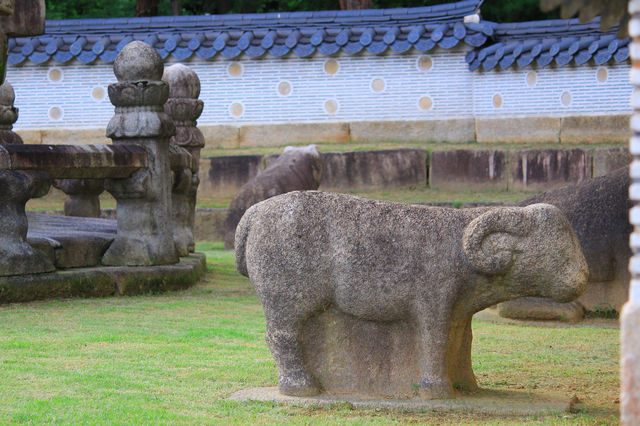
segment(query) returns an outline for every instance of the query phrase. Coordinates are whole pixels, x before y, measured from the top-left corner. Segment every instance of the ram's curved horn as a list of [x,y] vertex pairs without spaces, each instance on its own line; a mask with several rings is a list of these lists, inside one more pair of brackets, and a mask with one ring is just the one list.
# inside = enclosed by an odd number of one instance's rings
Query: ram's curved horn
[[527,208],[497,208],[483,214],[471,221],[464,231],[463,236],[463,249],[472,267],[478,272],[489,275],[495,275],[503,273],[510,267],[513,260],[513,247],[508,246],[502,247],[492,247],[488,249],[483,248],[483,241],[493,233],[506,233],[514,236],[523,237],[529,233],[533,224],[532,216],[527,212]]

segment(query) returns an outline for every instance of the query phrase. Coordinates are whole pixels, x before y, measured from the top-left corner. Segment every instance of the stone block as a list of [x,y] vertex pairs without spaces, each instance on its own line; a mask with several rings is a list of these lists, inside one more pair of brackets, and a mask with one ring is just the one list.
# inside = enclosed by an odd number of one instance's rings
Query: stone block
[[630,116],[625,114],[619,115],[589,116],[579,116],[561,117],[560,143],[569,143],[588,144],[620,142],[627,142],[631,134],[629,128],[629,124]]
[[25,145],[8,145],[0,146],[0,166],[12,170],[24,170],[45,171],[50,178],[85,178],[90,179],[113,178],[128,178],[137,170],[145,168],[149,165],[147,150],[138,146],[125,145]]
[[474,118],[455,119],[408,121],[365,121],[353,122],[349,124],[352,142],[420,142],[433,141],[466,142],[475,140]]
[[223,241],[225,232],[224,229],[224,224],[227,214],[227,208],[201,208],[196,210],[195,223],[195,229],[194,236],[197,241]]
[[206,266],[205,255],[198,253],[185,257],[181,258],[180,263],[173,265],[110,268],[109,272],[114,278],[116,282],[119,295],[131,295],[171,291],[185,289],[193,285],[199,279],[203,276],[206,271]]
[[239,145],[244,147],[253,146],[281,146],[286,144],[305,143],[345,143],[349,142],[349,123],[283,123],[281,124],[265,124],[245,125],[240,127],[239,132]]
[[411,385],[418,382],[421,374],[420,365],[420,354],[415,327],[409,321],[378,322],[359,319],[331,308],[310,319],[303,328],[303,352],[312,375],[322,383],[324,391],[331,394],[356,394],[375,395],[380,397],[411,398],[417,395],[418,388]]
[[628,148],[619,147],[617,148],[600,148],[594,149],[592,153],[593,161],[593,177],[603,176],[619,168],[627,166],[631,162],[632,158],[631,154],[629,152]]
[[536,143],[556,143],[560,142],[561,117],[509,117],[507,118],[476,118],[476,132],[477,142]]
[[[201,185],[199,190],[200,194],[213,195],[233,195],[247,182],[258,174],[262,168],[263,160],[263,155],[240,155],[238,156],[220,156],[207,158],[202,161],[200,174]],[[202,162],[208,163],[203,166]]]
[[107,297],[117,295],[130,295],[181,289],[190,287],[206,273],[206,260],[203,254],[196,253],[187,257],[181,258],[179,263],[174,265],[149,266],[145,267],[105,267],[83,268],[48,273],[6,277],[0,277],[0,304],[57,298],[80,297]]
[[591,151],[583,149],[553,149],[539,150],[532,149],[512,151],[510,161],[510,189],[529,190],[545,190],[573,183],[580,183],[591,178]]
[[452,190],[494,189],[501,190],[507,190],[506,154],[503,150],[448,150],[446,151],[434,151],[430,153],[429,182],[430,187],[439,189]]
[[60,271],[52,273],[26,275],[0,278],[0,304],[25,302],[39,300],[68,297],[108,297],[116,294],[116,284],[113,278],[103,270],[93,270],[81,269],[70,271]]
[[427,182],[426,158],[427,152],[421,149],[394,149],[396,150],[337,152],[324,153],[324,169],[321,190],[334,189],[349,189],[383,187],[425,186]]
[[522,320],[536,320],[559,321],[573,323],[581,321],[584,317],[585,310],[581,303],[575,301],[566,303],[557,302],[551,299],[528,297],[505,302],[498,304],[498,312],[501,317]]
[[239,127],[232,125],[198,125],[198,127],[204,136],[205,140],[205,146],[210,147],[219,147],[228,148],[237,147],[239,144]]

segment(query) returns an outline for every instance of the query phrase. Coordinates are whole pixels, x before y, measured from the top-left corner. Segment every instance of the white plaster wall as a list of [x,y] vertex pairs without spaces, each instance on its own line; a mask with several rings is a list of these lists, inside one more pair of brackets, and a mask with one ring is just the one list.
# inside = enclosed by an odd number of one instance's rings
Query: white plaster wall
[[[187,61],[200,76],[205,107],[199,124],[231,124],[309,122],[335,122],[395,120],[413,120],[534,115],[617,114],[630,112],[628,99],[631,91],[628,81],[629,64],[606,65],[608,77],[604,84],[596,80],[597,67],[593,66],[478,72],[469,72],[464,59],[465,49],[446,50],[437,50],[428,54],[432,61],[431,70],[420,70],[417,64],[422,54],[415,52],[404,54],[338,56],[332,59],[338,62],[338,71],[333,75],[325,73],[325,63],[329,58],[320,55],[305,59],[294,57],[283,59],[269,58],[232,61],[221,59],[210,61]],[[68,128],[105,128],[113,113],[113,108],[107,97],[98,101],[92,98],[92,89],[102,87],[105,93],[108,84],[115,81],[111,65],[104,64],[88,65],[75,63],[61,66],[54,64],[8,67],[7,78],[14,86],[20,114],[15,129]],[[288,96],[281,96],[276,89],[281,81],[289,82],[292,89]],[[371,84],[374,78],[384,79],[385,89],[380,93],[373,92]],[[60,68],[64,77],[59,81],[50,81],[48,74],[52,68]],[[241,76],[229,75],[229,66],[235,62],[242,66]],[[432,101],[431,109],[420,109],[419,100],[427,95]],[[537,72],[536,85],[528,87],[526,75],[531,71]],[[563,91],[571,92],[572,102],[568,107],[561,104]],[[50,108],[58,107],[64,115],[58,120],[50,118]],[[338,108],[333,115],[324,109],[328,100],[334,101]],[[502,96],[502,107],[493,107],[493,97],[497,92]],[[242,104],[242,113],[239,117],[232,114],[234,104]]]
[[[479,117],[496,117],[532,115],[553,116],[582,115],[603,115],[632,113],[629,101],[632,89],[629,83],[629,64],[615,64],[606,66],[585,65],[580,67],[570,66],[559,68],[548,67],[543,69],[531,68],[502,71],[473,72],[474,100],[474,116]],[[605,68],[608,77],[605,82],[598,81],[597,74],[599,68]],[[561,97],[564,92],[571,93],[571,103],[567,106],[563,105]],[[495,94],[500,94],[502,98],[502,107],[496,108],[492,102]],[[531,87],[527,81],[527,75],[530,71],[536,74],[536,83]]]

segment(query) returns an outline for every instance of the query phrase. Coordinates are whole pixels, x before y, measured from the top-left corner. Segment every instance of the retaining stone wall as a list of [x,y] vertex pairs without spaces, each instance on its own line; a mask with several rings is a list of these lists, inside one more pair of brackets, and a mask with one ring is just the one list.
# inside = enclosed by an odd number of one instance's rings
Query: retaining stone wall
[[[322,190],[350,190],[378,188],[393,188],[413,186],[429,186],[433,188],[447,190],[479,190],[484,189],[507,190],[544,190],[579,182],[605,174],[629,163],[631,158],[626,148],[576,149],[483,150],[440,150],[429,153],[421,149],[403,149],[376,151],[331,152],[323,154],[325,161]],[[245,183],[252,178],[276,156],[237,156],[211,157],[201,160],[201,177],[200,196],[231,196]]]

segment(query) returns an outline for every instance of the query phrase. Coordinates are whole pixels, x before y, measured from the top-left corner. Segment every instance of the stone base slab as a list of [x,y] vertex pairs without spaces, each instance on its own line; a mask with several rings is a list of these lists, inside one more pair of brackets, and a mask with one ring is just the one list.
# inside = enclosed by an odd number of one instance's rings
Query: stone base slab
[[50,273],[4,277],[0,277],[0,304],[21,302],[57,298],[82,297],[100,297],[119,296],[171,291],[188,288],[195,284],[206,272],[206,259],[204,254],[198,253],[182,258],[178,264],[172,265],[133,267],[106,267],[82,268]]
[[346,396],[323,394],[313,397],[293,397],[280,394],[278,387],[265,387],[240,390],[230,395],[228,399],[237,402],[257,401],[266,402],[273,402],[290,405],[317,406],[328,406],[334,404],[346,403],[356,408],[375,408],[398,409],[413,411],[420,411],[429,410],[441,412],[460,413],[472,413],[501,416],[518,415],[542,415],[569,412],[572,407],[570,399],[566,397],[519,392],[484,390],[472,395],[460,395],[454,399],[436,400],[408,399],[363,399]]

